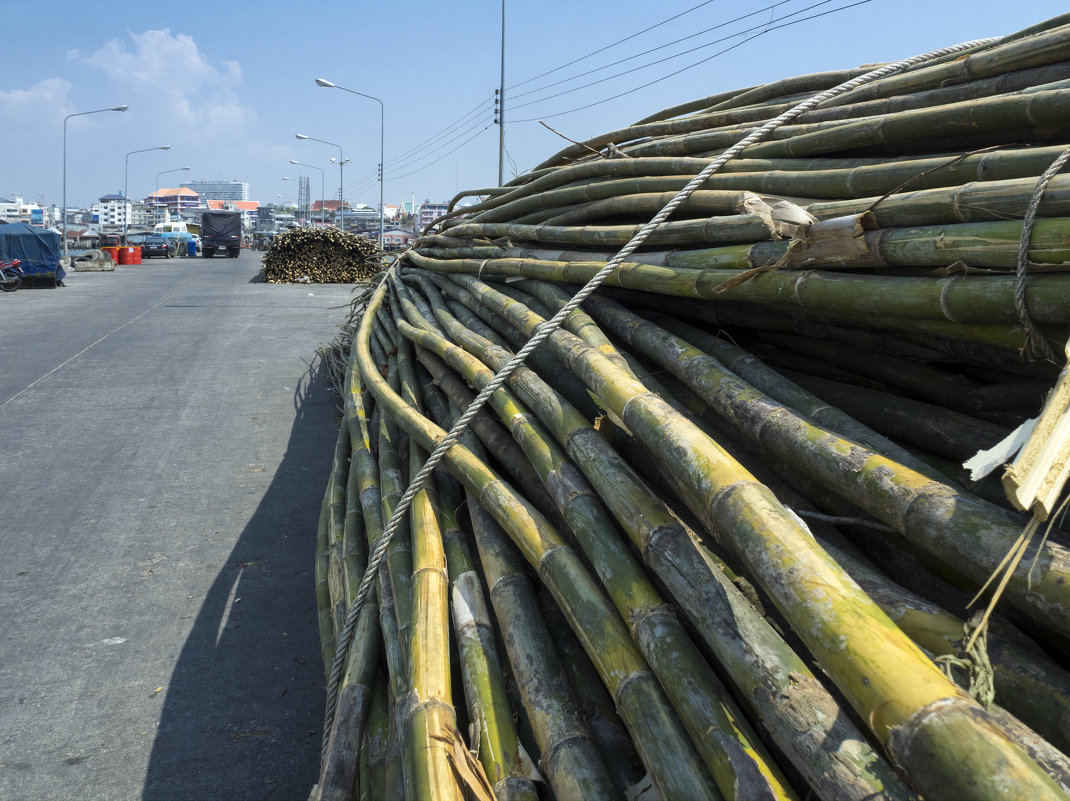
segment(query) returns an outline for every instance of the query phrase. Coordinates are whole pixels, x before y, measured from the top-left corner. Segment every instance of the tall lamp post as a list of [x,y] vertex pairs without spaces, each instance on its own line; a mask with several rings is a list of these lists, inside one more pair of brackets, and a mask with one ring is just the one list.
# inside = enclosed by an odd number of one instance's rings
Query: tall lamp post
[[296,160],[291,160],[288,162],[295,165],[306,166],[321,171],[321,226],[325,226],[325,210],[323,198],[324,192],[324,170],[314,165],[307,164]]
[[384,161],[384,143],[385,111],[383,103],[379,98],[340,86],[321,78],[316,78],[315,83],[319,86],[327,88],[334,88],[376,101],[380,106],[380,158],[379,171],[380,193],[380,230],[379,237],[381,250],[384,246],[384,216],[385,210],[383,198],[383,186],[385,166]]
[[[295,137],[300,140],[305,140],[314,141],[329,145],[338,148],[339,152],[339,156],[338,161],[340,168],[339,200],[340,204],[339,210],[340,214],[340,221],[344,215],[343,173],[344,171],[343,166],[346,160],[344,157],[342,149],[340,145],[311,137],[301,134],[295,134]],[[338,228],[344,228],[341,224]]]
[[[184,167],[161,171],[156,174],[156,185],[154,195],[154,208],[153,221],[156,222],[159,200],[158,196],[160,175],[180,171],[189,171],[192,167]],[[176,210],[180,211],[180,207],[176,206]]]
[[124,166],[124,174],[123,195],[124,203],[128,206],[124,215],[123,243],[125,246],[129,225],[129,201],[127,188],[128,184],[128,172],[129,156],[138,153],[147,152],[155,150],[169,150],[171,146],[167,145],[142,149],[131,151],[126,154]]
[[99,113],[108,111],[125,112],[128,108],[128,104],[119,106],[85,112],[73,113],[65,116],[63,130],[63,147],[62,176],[63,186],[61,215],[62,221],[63,243],[63,258],[68,259],[66,212],[66,156],[67,122],[71,117]]

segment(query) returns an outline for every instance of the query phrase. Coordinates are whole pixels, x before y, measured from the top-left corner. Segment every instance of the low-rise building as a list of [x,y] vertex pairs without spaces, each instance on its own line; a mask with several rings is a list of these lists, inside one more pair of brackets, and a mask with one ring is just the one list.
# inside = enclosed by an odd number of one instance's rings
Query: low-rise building
[[383,231],[383,248],[388,251],[401,249],[412,244],[415,238],[413,231],[398,228],[391,228]]
[[12,199],[0,198],[0,221],[7,223],[21,222],[26,224],[43,225],[47,222],[45,211],[38,203],[26,203],[22,196],[16,194]]
[[181,187],[177,188],[165,188],[157,190],[149,195],[144,201],[157,209],[156,216],[157,222],[164,221],[170,217],[179,218],[186,212],[196,211],[200,207],[201,201],[200,196],[191,189]]

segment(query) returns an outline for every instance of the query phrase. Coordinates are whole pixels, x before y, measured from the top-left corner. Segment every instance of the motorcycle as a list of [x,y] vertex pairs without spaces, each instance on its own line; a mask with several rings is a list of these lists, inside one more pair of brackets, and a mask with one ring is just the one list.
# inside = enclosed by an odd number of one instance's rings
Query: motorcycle
[[19,266],[20,262],[18,259],[4,261],[0,259],[0,290],[7,292],[13,292],[20,288],[22,284],[22,278],[24,274]]

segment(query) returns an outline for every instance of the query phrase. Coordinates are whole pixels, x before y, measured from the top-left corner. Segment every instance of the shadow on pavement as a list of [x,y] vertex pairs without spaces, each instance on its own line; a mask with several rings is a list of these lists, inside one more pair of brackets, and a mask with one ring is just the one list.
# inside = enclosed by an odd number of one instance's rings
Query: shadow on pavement
[[296,416],[284,456],[257,509],[212,584],[180,654],[167,693],[149,763],[142,797],[147,801],[270,799],[276,801],[305,800],[317,778],[324,701],[324,673],[320,658],[313,573],[316,526],[336,437],[334,399],[318,360],[295,394]]

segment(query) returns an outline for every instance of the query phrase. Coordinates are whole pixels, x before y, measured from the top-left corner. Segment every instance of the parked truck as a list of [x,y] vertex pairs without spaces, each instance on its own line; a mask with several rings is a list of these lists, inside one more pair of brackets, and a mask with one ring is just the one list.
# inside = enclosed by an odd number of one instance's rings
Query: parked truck
[[241,225],[241,211],[206,211],[202,214],[201,223],[202,252],[204,257],[213,257],[217,251],[221,252],[225,251],[227,256],[233,258],[238,257],[240,252],[242,232]]

